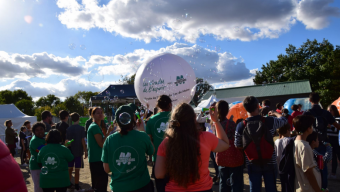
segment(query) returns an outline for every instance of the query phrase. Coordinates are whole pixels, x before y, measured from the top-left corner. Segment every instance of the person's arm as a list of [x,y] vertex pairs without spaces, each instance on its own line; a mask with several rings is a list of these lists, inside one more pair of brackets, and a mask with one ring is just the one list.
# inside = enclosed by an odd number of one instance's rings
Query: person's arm
[[332,125],[339,130],[340,130],[340,124],[339,124],[335,121]]
[[102,148],[103,148],[103,145],[106,139],[109,135],[109,134],[113,129],[113,128],[111,125],[104,135],[104,139],[100,133],[94,135],[94,137],[98,145]]
[[305,173],[305,175],[307,178],[307,179],[315,192],[322,192],[321,189],[320,185],[319,187],[317,181],[313,172],[314,166],[313,168],[309,168]]
[[103,163],[103,166],[106,173],[110,173],[110,171],[111,173],[110,168],[108,163]]
[[237,125],[236,126],[235,135],[235,139],[234,144],[237,149],[242,150],[243,150],[242,137],[243,129],[242,131],[243,122],[241,122]]
[[214,111],[211,109],[215,107],[210,107],[209,113],[210,112],[211,119],[214,123],[216,130],[216,137],[220,139],[217,146],[214,151],[215,152],[221,152],[227,150],[229,147],[229,140],[226,134],[219,121],[218,120],[216,107]]
[[285,117],[284,119],[283,116],[279,113],[272,111],[271,110],[268,114],[271,116],[277,116],[276,117],[276,118],[274,117],[274,121],[273,126],[274,131],[285,125],[288,121]]
[[137,119],[137,125],[136,123],[137,129],[139,131],[145,132],[144,124],[142,118],[141,119]]
[[24,140],[22,139],[20,139],[22,146],[23,150],[25,151],[26,150],[25,147]]
[[86,139],[82,138],[82,143],[83,149],[85,153],[85,156],[84,158],[85,160],[88,156],[87,146],[86,145],[85,140]]
[[166,157],[161,156],[157,155],[157,159],[155,167],[155,177],[158,179],[163,179],[165,177],[166,173]]

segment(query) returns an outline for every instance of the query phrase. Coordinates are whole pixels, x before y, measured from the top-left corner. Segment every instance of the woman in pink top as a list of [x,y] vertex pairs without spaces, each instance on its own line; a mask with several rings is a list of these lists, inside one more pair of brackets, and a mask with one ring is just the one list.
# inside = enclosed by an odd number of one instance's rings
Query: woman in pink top
[[157,179],[168,178],[169,182],[166,184],[165,191],[191,191],[212,192],[212,186],[213,182],[208,169],[210,155],[210,151],[219,152],[226,151],[229,147],[229,141],[227,136],[218,120],[216,111],[213,106],[209,108],[211,119],[214,123],[216,128],[217,137],[211,133],[199,131],[199,127],[196,121],[196,116],[193,109],[190,105],[184,103],[177,106],[171,113],[170,124],[166,132],[166,137],[160,145],[158,149],[157,158],[155,169],[155,175]]

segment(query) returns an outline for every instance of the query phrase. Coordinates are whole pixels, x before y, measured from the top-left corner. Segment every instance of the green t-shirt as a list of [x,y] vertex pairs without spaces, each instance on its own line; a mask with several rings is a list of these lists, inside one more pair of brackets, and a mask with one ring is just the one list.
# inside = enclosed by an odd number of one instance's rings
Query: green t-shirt
[[37,159],[39,150],[43,147],[44,147],[46,142],[44,138],[41,138],[37,137],[34,135],[31,140],[30,143],[29,147],[31,155],[31,157],[29,163],[29,169],[32,170],[40,170],[40,167],[38,166]]
[[94,121],[90,126],[87,133],[88,149],[88,158],[89,162],[97,162],[101,161],[102,151],[102,149],[98,144],[94,136],[94,135],[99,134],[101,134],[104,139],[104,134],[103,134],[101,129]]
[[149,173],[147,168],[147,164],[145,154],[150,155],[154,154],[154,148],[152,144],[148,135],[143,132],[140,132],[136,130],[132,130],[126,135],[122,136],[118,132],[111,135],[107,138],[105,142],[103,147],[102,162],[109,164],[110,169],[112,173],[110,186],[113,191],[118,192],[127,191],[131,191],[136,190],[145,186],[150,182],[150,178]]
[[150,119],[147,123],[146,128],[146,132],[147,134],[152,136],[153,142],[155,148],[155,152],[153,156],[153,161],[156,161],[157,153],[159,145],[160,145],[164,138],[164,134],[168,126],[168,122],[170,117],[170,111],[165,111],[167,112],[160,112],[150,118]]
[[68,162],[73,161],[74,157],[71,152],[68,148],[60,144],[48,144],[41,149],[38,155],[37,162],[42,164],[40,176],[40,188],[55,188],[66,187],[70,185],[68,170]]

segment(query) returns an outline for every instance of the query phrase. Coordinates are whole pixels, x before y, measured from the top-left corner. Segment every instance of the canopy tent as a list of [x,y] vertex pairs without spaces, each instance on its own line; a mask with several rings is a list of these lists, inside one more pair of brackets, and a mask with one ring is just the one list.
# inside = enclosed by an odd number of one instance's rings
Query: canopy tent
[[91,106],[95,106],[102,103],[105,99],[109,99],[108,103],[134,103],[139,102],[134,89],[134,85],[111,85],[108,87],[103,91],[97,95],[96,96],[92,96],[90,99]]
[[35,116],[29,116],[20,111],[14,104],[6,104],[4,105],[0,105],[0,138],[5,144],[5,132],[6,126],[5,128],[4,122],[7,120],[11,120],[13,124],[13,128],[18,130],[18,132],[26,120],[31,121],[29,122],[34,123],[37,121],[37,117]]

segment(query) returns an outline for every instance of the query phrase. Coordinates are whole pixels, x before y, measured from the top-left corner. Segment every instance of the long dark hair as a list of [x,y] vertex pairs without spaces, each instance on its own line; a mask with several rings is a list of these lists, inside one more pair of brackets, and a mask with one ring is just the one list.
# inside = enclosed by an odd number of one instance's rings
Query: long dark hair
[[219,100],[221,101],[218,101],[216,105],[218,116],[219,121],[221,122],[227,119],[226,117],[229,111],[229,106],[227,102],[223,100]]
[[170,125],[165,134],[168,138],[168,142],[166,146],[166,171],[170,178],[175,181],[178,185],[183,187],[187,187],[189,183],[194,183],[200,179],[199,168],[201,165],[199,137],[200,132],[196,123],[196,115],[192,107],[189,104],[183,103],[177,106],[171,113]]
[[334,105],[329,105],[328,108],[329,108],[333,111],[334,115],[334,117],[340,117],[339,111],[338,110],[336,106]]

